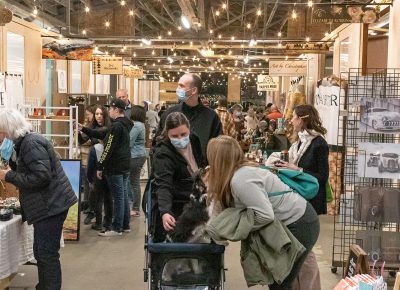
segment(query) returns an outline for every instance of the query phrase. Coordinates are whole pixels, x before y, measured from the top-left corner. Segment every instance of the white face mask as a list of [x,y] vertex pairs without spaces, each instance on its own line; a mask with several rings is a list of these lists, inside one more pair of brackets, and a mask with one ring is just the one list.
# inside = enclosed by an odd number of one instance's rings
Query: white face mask
[[177,149],[183,149],[187,147],[190,141],[189,134],[188,136],[181,138],[170,138],[171,144]]

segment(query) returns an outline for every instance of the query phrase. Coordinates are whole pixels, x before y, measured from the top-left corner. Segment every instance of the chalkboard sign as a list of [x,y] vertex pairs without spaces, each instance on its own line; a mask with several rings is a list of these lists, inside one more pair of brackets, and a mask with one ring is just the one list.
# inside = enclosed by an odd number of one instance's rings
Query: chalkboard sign
[[349,254],[347,262],[345,274],[344,276],[351,277],[357,274],[369,274],[370,272],[367,254],[365,252],[360,246],[354,244],[350,246]]

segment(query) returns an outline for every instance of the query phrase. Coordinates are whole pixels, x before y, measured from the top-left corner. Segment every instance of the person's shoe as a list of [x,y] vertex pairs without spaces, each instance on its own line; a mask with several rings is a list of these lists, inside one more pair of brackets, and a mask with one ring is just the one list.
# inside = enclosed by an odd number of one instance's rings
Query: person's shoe
[[130,233],[131,231],[131,229],[129,228],[123,229],[123,232],[126,233]]
[[130,212],[130,216],[135,217],[140,217],[140,212],[136,210],[131,210]]
[[87,225],[91,224],[92,220],[95,216],[94,213],[89,212],[86,217],[84,221],[84,224]]
[[102,231],[103,229],[103,227],[101,225],[97,224],[92,224],[91,227],[92,229],[98,231]]
[[100,236],[105,237],[120,236],[122,235],[122,232],[117,232],[112,230],[110,231],[102,231],[97,234]]

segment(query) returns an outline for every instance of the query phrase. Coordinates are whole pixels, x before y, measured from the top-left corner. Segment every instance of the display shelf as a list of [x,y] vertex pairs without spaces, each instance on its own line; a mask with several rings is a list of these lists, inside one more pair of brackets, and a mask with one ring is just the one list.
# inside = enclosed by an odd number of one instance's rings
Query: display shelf
[[[374,188],[395,189],[400,188],[400,179],[394,175],[384,175],[379,171],[377,166],[366,163],[372,155],[364,148],[375,148],[376,144],[383,144],[383,149],[400,143],[400,135],[397,131],[389,132],[385,130],[376,130],[371,124],[367,124],[365,116],[367,111],[375,107],[382,107],[382,103],[389,111],[385,116],[395,115],[391,112],[399,112],[400,104],[400,69],[369,69],[366,73],[360,69],[350,69],[347,77],[348,83],[347,94],[340,96],[340,104],[344,104],[344,108],[340,111],[338,123],[338,147],[342,149],[343,158],[338,166],[342,168],[340,198],[338,202],[339,212],[334,218],[334,229],[332,259],[332,272],[336,271],[338,267],[343,267],[343,274],[349,253],[350,244],[358,244],[367,252],[370,264],[372,267],[375,252],[384,253],[389,250],[394,252],[395,261],[389,258],[384,268],[388,270],[400,268],[400,243],[396,242],[393,249],[393,239],[388,239],[383,233],[390,232],[400,239],[400,219],[395,222],[372,220],[361,220],[355,217],[356,213],[360,215],[359,210],[371,212],[373,216],[378,208],[386,212],[393,209],[383,205],[384,200],[382,196],[369,194]],[[364,195],[365,200],[370,201],[370,205],[360,201],[361,188],[370,195]],[[400,198],[390,202],[390,207],[398,207],[400,203]],[[368,233],[363,239],[357,238],[357,234],[362,231]],[[376,264],[381,265],[384,258],[380,257]],[[378,158],[378,164],[384,160]],[[360,174],[360,172],[368,172],[368,174]],[[379,199],[371,201],[373,197]]]
[[[78,110],[78,106],[63,107],[31,106],[24,106],[22,109],[27,121],[28,121],[32,124],[33,130],[43,135],[52,142],[54,147],[58,152],[62,158],[73,159],[78,157],[76,155],[79,150],[75,150],[78,148],[78,138],[74,134],[78,129],[78,124],[77,120],[79,115]],[[58,112],[59,114],[61,109],[65,115],[61,116],[57,116]],[[33,115],[33,113],[39,111],[44,115]],[[60,138],[65,138],[65,141],[59,142]],[[52,139],[57,138],[57,142]],[[63,145],[54,145],[58,143]]]

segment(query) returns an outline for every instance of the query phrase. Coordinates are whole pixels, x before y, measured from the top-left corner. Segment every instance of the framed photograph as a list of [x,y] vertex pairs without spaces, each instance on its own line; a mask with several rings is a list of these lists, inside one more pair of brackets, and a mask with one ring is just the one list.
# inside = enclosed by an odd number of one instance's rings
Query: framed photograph
[[248,151],[250,153],[256,153],[260,146],[260,144],[253,143],[252,145],[251,143]]
[[74,241],[79,241],[80,225],[80,188],[81,166],[81,160],[71,159],[61,159],[61,164],[66,175],[78,200],[69,210],[67,217],[64,223],[63,230],[63,235],[65,240]]
[[360,98],[360,122],[359,127],[361,132],[373,133],[396,134],[400,134],[400,99],[386,98]]
[[358,154],[358,176],[364,178],[366,177],[377,178],[400,179],[400,144],[388,143],[359,143]]
[[361,187],[356,187],[354,197],[354,220],[364,222],[391,222],[396,223],[400,221],[400,188],[364,186],[363,186]]

